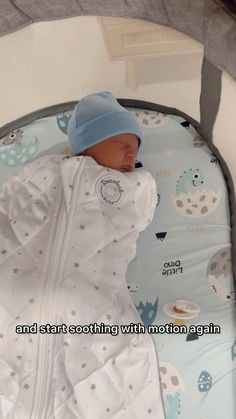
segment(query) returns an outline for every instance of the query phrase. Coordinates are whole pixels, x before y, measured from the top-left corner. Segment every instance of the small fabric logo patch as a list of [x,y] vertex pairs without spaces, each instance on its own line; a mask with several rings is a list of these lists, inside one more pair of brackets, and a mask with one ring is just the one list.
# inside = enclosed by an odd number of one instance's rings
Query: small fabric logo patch
[[97,193],[100,200],[105,203],[109,205],[116,205],[121,202],[122,198],[122,194],[124,191],[121,186],[120,183],[120,179],[117,177],[109,175],[106,175],[101,178],[97,181],[96,188]]

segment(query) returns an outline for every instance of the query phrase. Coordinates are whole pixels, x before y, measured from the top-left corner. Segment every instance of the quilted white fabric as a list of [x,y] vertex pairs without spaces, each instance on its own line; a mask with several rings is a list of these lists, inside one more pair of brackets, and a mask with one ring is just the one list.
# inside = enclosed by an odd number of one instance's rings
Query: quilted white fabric
[[[98,165],[91,157],[75,157],[68,159],[57,155],[45,157],[25,166],[21,173],[13,177],[2,187],[0,195],[0,361],[0,418],[15,419],[101,419],[106,418],[123,419],[164,418],[157,357],[153,341],[149,334],[121,333],[120,325],[140,322],[140,318],[128,293],[125,277],[128,264],[136,254],[136,241],[140,232],[150,224],[154,215],[157,201],[156,183],[152,176],[142,168],[129,173],[124,173]],[[110,327],[110,333],[98,333],[98,327]]]

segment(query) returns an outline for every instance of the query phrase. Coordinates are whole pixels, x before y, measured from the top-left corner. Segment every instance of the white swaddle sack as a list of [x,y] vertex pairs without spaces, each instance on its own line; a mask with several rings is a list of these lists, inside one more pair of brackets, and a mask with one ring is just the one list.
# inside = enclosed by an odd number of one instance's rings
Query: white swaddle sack
[[[48,225],[39,222],[26,243],[23,239],[15,251],[34,249],[29,259],[35,286],[30,291],[31,298],[35,303],[21,308],[18,319],[11,322],[12,340],[14,328],[23,317],[25,324],[37,324],[37,334],[16,335],[18,339],[11,354],[7,354],[7,346],[0,352],[5,374],[0,379],[0,387],[3,394],[0,417],[21,419],[25,417],[55,419],[93,418],[140,419],[144,417],[164,419],[157,358],[153,340],[148,334],[122,333],[120,326],[140,322],[139,316],[129,295],[125,277],[128,263],[135,257],[137,236],[152,220],[157,202],[156,185],[151,175],[143,169],[137,169],[133,172],[124,173],[98,165],[91,157],[74,157],[66,160],[54,155],[53,165],[48,159],[43,168],[44,178],[52,179],[48,186],[40,189],[39,170],[36,178],[28,176],[28,183],[39,191],[37,198],[44,197],[45,204],[39,218],[45,221],[44,211],[52,214]],[[65,327],[58,333],[46,333],[41,326],[46,324]],[[11,303],[16,307],[23,291],[18,287],[18,293],[7,293]],[[4,269],[5,275],[2,283],[8,280],[7,273],[15,269],[15,262],[8,258]],[[116,327],[116,333],[99,333],[99,326],[110,326],[110,332]],[[37,248],[45,250],[45,257],[34,247],[38,229],[39,230]],[[20,369],[15,360],[17,353],[21,354],[23,362]],[[20,209],[22,224],[26,211],[25,224],[29,217],[27,211]],[[7,374],[15,370],[10,387]],[[21,281],[20,268],[16,280],[11,276],[11,281]],[[57,190],[54,200],[48,191]]]

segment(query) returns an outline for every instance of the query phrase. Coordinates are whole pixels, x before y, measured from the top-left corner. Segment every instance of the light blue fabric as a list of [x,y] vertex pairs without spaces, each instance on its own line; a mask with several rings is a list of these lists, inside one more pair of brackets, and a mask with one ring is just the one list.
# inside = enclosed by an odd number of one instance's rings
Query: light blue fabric
[[142,131],[139,125],[137,118],[118,103],[114,96],[109,92],[104,91],[102,92],[90,94],[82,98],[76,106],[72,114],[69,124],[68,131],[70,147],[70,155],[76,155],[95,144],[115,135],[123,133],[132,133],[138,136],[142,144]]
[[[127,280],[132,298],[144,324],[162,326],[178,323],[177,319],[166,314],[164,310],[165,305],[179,299],[184,299],[199,305],[200,311],[197,316],[183,321],[188,333],[181,334],[167,333],[153,334],[160,367],[166,413],[166,419],[235,419],[236,415],[235,397],[236,391],[236,318],[234,280],[232,274],[230,217],[227,188],[220,165],[214,155],[192,127],[188,128],[181,127],[182,118],[167,116],[155,116],[155,112],[133,110],[138,118],[143,130],[145,140],[140,155],[140,160],[144,168],[149,171],[156,180],[158,195],[158,203],[153,220],[146,230],[141,233],[138,239],[136,258],[128,265]],[[206,333],[195,335],[188,332],[190,326],[210,325],[220,325],[220,333]]]

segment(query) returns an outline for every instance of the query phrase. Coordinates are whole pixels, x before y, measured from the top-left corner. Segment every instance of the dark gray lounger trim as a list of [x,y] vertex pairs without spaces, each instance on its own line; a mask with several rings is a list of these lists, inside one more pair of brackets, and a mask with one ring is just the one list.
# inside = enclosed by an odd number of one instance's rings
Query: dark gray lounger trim
[[231,226],[232,258],[235,286],[236,288],[236,213],[236,203],[234,187],[231,175],[227,165],[216,146],[213,143],[213,130],[219,109],[221,96],[222,76],[222,71],[220,70],[205,58],[204,57],[202,65],[201,90],[200,103],[200,124],[203,138],[206,140],[209,147],[217,157],[220,162],[228,188],[231,220]]
[[[234,187],[231,175],[227,165],[217,149],[209,138],[205,138],[198,122],[183,112],[175,108],[168,107],[150,102],[132,99],[117,99],[120,104],[125,107],[140,108],[160,112],[166,114],[170,114],[180,116],[193,125],[201,137],[206,140],[209,148],[216,156],[220,163],[226,182],[228,190],[231,220],[232,261],[235,286],[236,288],[236,258],[232,257],[236,254],[236,222],[234,221],[236,216],[236,205]],[[73,109],[78,101],[74,101],[52,106],[39,110],[33,112],[12,122],[7,124],[0,129],[0,139],[17,129],[29,124],[41,118],[53,116]]]
[[220,104],[221,92],[221,83],[222,71],[212,64],[204,57],[202,65],[201,84],[200,107],[200,123],[204,136],[207,140],[212,139],[212,135],[214,126],[218,112]]

